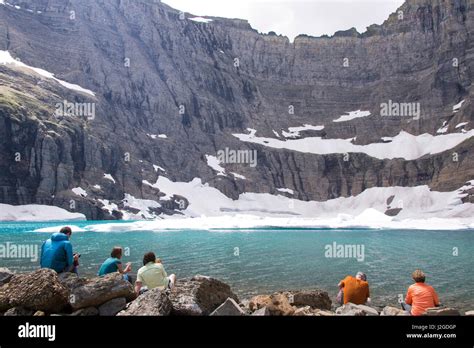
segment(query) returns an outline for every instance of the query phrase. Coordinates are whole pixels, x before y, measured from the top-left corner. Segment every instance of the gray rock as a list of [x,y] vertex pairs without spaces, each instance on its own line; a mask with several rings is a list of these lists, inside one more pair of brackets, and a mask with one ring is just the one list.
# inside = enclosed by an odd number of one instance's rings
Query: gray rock
[[42,311],[37,311],[32,315],[35,316],[46,316],[46,313]]
[[370,307],[365,305],[357,305],[350,303],[348,303],[336,309],[336,315],[345,316],[377,316],[379,315],[378,311],[373,308]]
[[34,311],[20,307],[15,307],[8,310],[4,313],[4,316],[32,316],[34,312]]
[[190,279],[182,279],[178,280],[176,285],[169,297],[173,305],[172,315],[206,316],[211,314],[212,312],[229,298],[233,299],[239,303],[238,297],[232,291],[230,286],[214,278],[202,276],[196,276]]
[[71,315],[72,316],[99,316],[99,311],[97,308],[93,307],[86,307],[88,308],[83,308],[73,312]]
[[387,306],[383,308],[380,314],[382,316],[409,316],[409,314],[401,308],[397,308],[389,306]]
[[209,315],[212,316],[244,316],[248,314],[243,310],[241,308],[232,298],[228,298],[225,302]]
[[12,277],[13,277],[14,273],[10,271],[10,270],[6,268],[0,267],[0,286],[1,286],[9,282]]
[[109,301],[103,304],[98,308],[100,317],[101,316],[115,316],[126,307],[127,301],[125,298],[117,298]]
[[59,312],[66,307],[69,293],[67,288],[60,282],[56,272],[48,269],[41,269],[30,273],[20,274],[15,274],[8,283],[0,287],[0,311],[15,307],[22,307],[34,311],[43,311],[49,313],[55,313]]
[[117,273],[113,273],[102,277],[97,277],[90,279],[85,279],[70,277],[65,282],[69,287],[70,291],[69,302],[73,310],[90,307],[97,307],[113,299],[125,297],[128,300],[133,300],[136,296],[133,286],[129,282],[124,280],[121,274]]
[[128,304],[127,308],[118,313],[117,316],[166,316],[170,315],[172,308],[172,304],[170,300],[165,292],[158,289],[152,289],[139,296],[136,300]]
[[451,308],[431,308],[427,310],[427,312],[423,315],[426,316],[459,316],[461,315],[459,311],[457,309]]

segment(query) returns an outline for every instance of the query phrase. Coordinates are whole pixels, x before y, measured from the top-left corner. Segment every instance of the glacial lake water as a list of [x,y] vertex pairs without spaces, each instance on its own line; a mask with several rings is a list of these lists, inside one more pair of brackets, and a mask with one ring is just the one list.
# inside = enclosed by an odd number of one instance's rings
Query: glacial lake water
[[[337,293],[337,283],[347,275],[362,271],[367,274],[374,305],[397,305],[399,293],[405,295],[407,287],[412,283],[411,272],[420,267],[427,275],[427,283],[435,287],[443,304],[465,310],[474,310],[474,230],[454,231],[331,229],[259,229],[255,230],[220,230],[204,231],[196,230],[153,232],[135,231],[106,233],[100,232],[78,232],[73,234],[71,241],[76,251],[81,253],[80,275],[95,276],[100,265],[108,256],[112,248],[117,245],[128,248],[130,255],[123,258],[123,262],[132,262],[134,272],[139,269],[144,252],[153,251],[162,259],[168,274],[174,273],[180,278],[201,274],[215,277],[229,284],[241,298],[272,292],[278,290],[319,288],[329,292],[333,300]],[[69,223],[54,222],[42,223],[0,223],[0,253],[2,247],[23,244],[36,245],[40,248],[43,240],[49,238],[49,233],[32,232],[37,228],[71,224],[80,227],[107,222],[84,221]],[[364,246],[364,258],[361,262],[354,258],[327,258],[327,245],[339,245],[355,245]],[[39,260],[19,259],[0,254],[0,267],[7,267],[14,271],[24,272],[39,268]]]

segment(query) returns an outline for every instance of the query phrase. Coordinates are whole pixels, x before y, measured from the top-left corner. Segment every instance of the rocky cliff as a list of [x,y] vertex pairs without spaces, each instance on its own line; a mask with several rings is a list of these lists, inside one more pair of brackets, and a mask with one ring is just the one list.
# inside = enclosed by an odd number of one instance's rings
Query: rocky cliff
[[[474,140],[471,136],[474,106],[472,102],[474,63],[474,4],[468,0],[409,0],[381,25],[372,25],[363,35],[351,30],[338,32],[332,37],[299,36],[292,42],[285,37],[257,33],[245,20],[214,18],[205,19],[181,13],[156,0],[6,0],[0,7],[0,49],[24,64],[54,73],[56,78],[94,92],[86,93],[16,64],[0,64],[0,202],[13,205],[38,204],[54,205],[85,214],[90,219],[120,219],[124,211],[139,213],[140,209],[130,201],[147,202],[151,216],[187,209],[187,198],[180,196],[168,197],[147,183],[154,183],[160,175],[176,182],[189,182],[198,177],[234,200],[243,192],[278,194],[278,187],[292,190],[294,199],[319,201],[356,195],[371,187],[428,185],[435,191],[454,191],[474,177]],[[464,137],[446,150],[426,152],[412,158],[373,156],[365,152],[366,146],[388,143],[405,132],[415,136],[416,141],[402,145],[416,147],[421,136]],[[360,150],[346,153],[339,151],[294,150],[241,140],[232,134],[248,134],[250,128],[257,137],[289,142],[315,137],[325,140],[346,139]],[[227,173],[218,172],[208,159],[226,151],[256,151],[258,165],[232,161],[219,163]],[[395,112],[391,104],[402,106],[405,112]],[[385,105],[390,105],[391,113],[385,114]]]

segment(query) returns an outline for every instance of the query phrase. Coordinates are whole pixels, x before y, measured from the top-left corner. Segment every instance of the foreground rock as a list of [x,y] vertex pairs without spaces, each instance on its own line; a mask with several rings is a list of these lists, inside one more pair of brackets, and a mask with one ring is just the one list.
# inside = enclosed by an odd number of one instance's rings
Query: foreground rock
[[244,316],[248,314],[242,309],[232,298],[228,298],[226,301],[213,312],[209,315],[212,316]]
[[[320,290],[308,290],[304,291],[293,291],[277,292],[271,296],[281,295],[285,296],[288,300],[291,305],[299,307],[304,307],[309,306],[314,309],[318,309],[329,310],[331,309],[332,302],[327,292]],[[260,308],[266,305],[270,302],[270,295],[258,295],[251,299],[249,305],[250,310],[255,310]]]
[[169,297],[172,303],[172,315],[205,316],[209,315],[229,298],[239,302],[238,297],[232,291],[230,286],[214,278],[202,276],[196,276],[190,279],[183,279],[178,280],[175,287],[172,291]]
[[266,308],[270,316],[290,316],[294,314],[295,310],[291,305],[289,300],[287,296],[282,293],[276,293],[271,295],[260,295],[255,297],[250,300],[249,307],[251,311],[255,311],[264,308]]
[[333,316],[337,315],[333,312],[326,310],[315,309],[309,306],[305,306],[307,307],[301,307],[296,309],[294,314],[292,315],[297,316]]
[[426,316],[459,316],[461,315],[459,311],[455,309],[451,308],[431,308],[427,310],[427,312],[423,315]]
[[90,307],[86,308],[80,309],[72,313],[71,316],[99,316],[99,311],[97,308],[93,307]]
[[8,283],[0,287],[0,312],[7,310],[14,307],[22,307],[29,310],[36,311],[43,311],[47,313],[56,313],[60,312],[67,306],[69,293],[67,288],[61,283],[56,272],[48,269],[41,269],[34,272],[22,274],[17,274],[13,275]]
[[127,302],[126,298],[115,298],[105,303],[98,308],[99,314],[101,316],[115,316],[126,307]]
[[327,292],[320,290],[308,290],[306,291],[291,291],[282,293],[289,299],[290,304],[294,306],[301,307],[309,306],[314,309],[331,310],[332,302]]
[[172,309],[172,304],[165,292],[158,289],[154,289],[149,291],[148,291],[129,304],[127,308],[119,313],[118,312],[118,316],[166,316],[170,314]]
[[34,312],[33,310],[26,309],[22,307],[15,307],[8,310],[4,313],[4,316],[31,316],[35,313]]
[[68,275],[62,280],[63,284],[69,288],[70,293],[69,302],[73,310],[76,310],[89,307],[98,307],[111,300],[118,298],[124,298],[128,301],[132,300],[136,297],[133,286],[129,282],[124,280],[121,274],[117,273],[113,273],[102,277],[97,277],[90,279],[80,278],[73,275]]
[[1,286],[9,282],[13,276],[14,274],[9,269],[0,267],[0,286]]
[[356,305],[352,303],[348,303],[344,305],[343,306],[336,309],[336,315],[343,316],[377,316],[379,315],[378,311],[371,307],[364,305]]
[[465,312],[465,315],[468,316],[474,316],[474,310],[469,311]]
[[269,312],[267,307],[263,307],[255,311],[250,315],[254,316],[270,316],[270,312]]
[[382,316],[409,316],[409,314],[405,311],[402,309],[394,307],[388,306],[385,306],[380,314]]

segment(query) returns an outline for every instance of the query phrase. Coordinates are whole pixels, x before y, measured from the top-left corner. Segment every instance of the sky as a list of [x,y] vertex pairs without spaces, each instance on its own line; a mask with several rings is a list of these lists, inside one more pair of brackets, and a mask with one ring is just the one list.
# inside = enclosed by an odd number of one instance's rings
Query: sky
[[339,30],[345,30],[354,27],[361,33],[365,31],[367,26],[374,24],[382,24],[389,14],[396,11],[399,6],[405,1],[402,0],[161,0],[165,3],[179,10],[201,16],[212,16],[247,19],[253,28],[263,33],[267,33],[271,31],[287,36],[292,40],[301,33],[313,36],[332,35]]

